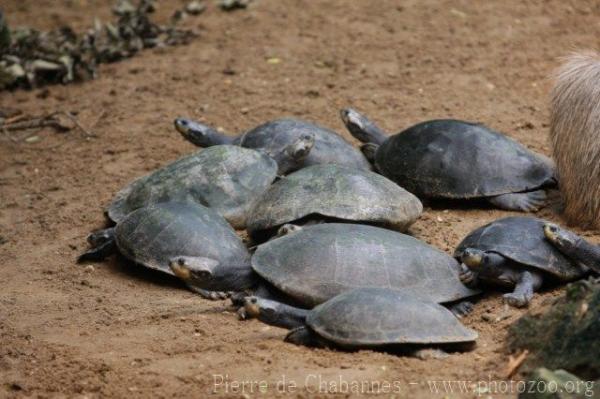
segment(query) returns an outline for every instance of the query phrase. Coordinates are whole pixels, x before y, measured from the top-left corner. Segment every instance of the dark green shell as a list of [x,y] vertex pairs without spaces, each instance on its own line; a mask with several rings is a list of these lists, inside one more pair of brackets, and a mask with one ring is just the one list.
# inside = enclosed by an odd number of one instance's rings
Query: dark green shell
[[236,228],[244,228],[249,211],[259,196],[263,194],[277,176],[277,164],[271,158],[257,151],[229,145],[221,145],[208,148],[182,158],[132,182],[117,194],[107,211],[109,217],[117,223],[132,211],[141,207],[156,203],[169,201],[198,203],[212,208],[222,215]]
[[454,301],[479,293],[466,287],[458,279],[459,264],[450,256],[410,236],[373,226],[353,224],[326,223],[305,227],[301,230],[260,245],[252,258],[252,266],[259,275],[289,296],[308,307],[312,307],[350,289],[365,287],[391,288],[408,292],[418,297],[441,303]]
[[416,221],[422,211],[422,204],[416,197],[384,177],[373,172],[334,165],[317,165],[307,167],[287,176],[274,184],[266,191],[251,212],[246,226],[251,234],[275,228],[310,215],[319,215],[332,218],[380,225],[403,231]]
[[583,270],[571,262],[545,238],[543,228],[546,221],[541,219],[530,217],[506,217],[483,226],[473,231],[460,243],[455,251],[455,257],[459,258],[466,248],[473,248],[497,253],[520,264],[536,268],[551,274],[562,280],[571,280],[583,276]]
[[305,135],[309,134],[315,136],[315,145],[303,163],[301,167],[320,164],[338,164],[369,171],[372,168],[361,152],[339,135],[331,130],[310,122],[293,119],[279,119],[264,123],[245,133],[233,142],[247,148],[260,149],[272,156],[281,152],[286,147]]
[[224,264],[239,265],[249,263],[250,255],[242,241],[224,218],[214,211],[199,204],[166,202],[152,205],[133,211],[117,224],[115,231],[116,243],[120,252],[128,258],[147,267],[171,274],[168,261],[175,256],[200,256],[214,259]]
[[549,160],[540,155],[534,153],[515,141],[482,125],[456,120],[433,120],[418,124],[395,135],[390,137],[380,146],[375,155],[375,164],[380,172],[403,187],[421,197],[446,198],[472,198],[494,196],[502,194],[535,190],[545,185],[554,183],[554,170]]
[[463,326],[449,310],[434,302],[418,299],[412,295],[401,291],[377,288],[364,288],[345,292],[314,308],[307,316],[306,323],[310,328],[322,337],[341,346],[359,346],[364,347],[394,344],[439,344],[458,343],[475,341],[479,334]]

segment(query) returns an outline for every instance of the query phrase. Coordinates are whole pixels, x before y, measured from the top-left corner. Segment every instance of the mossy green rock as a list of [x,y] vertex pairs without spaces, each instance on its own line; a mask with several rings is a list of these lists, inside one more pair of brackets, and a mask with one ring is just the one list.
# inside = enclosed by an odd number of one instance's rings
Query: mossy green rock
[[570,284],[567,288],[565,295],[559,298],[548,311],[539,315],[527,315],[518,320],[509,330],[509,346],[511,350],[528,349],[531,353],[527,364],[534,367],[542,366],[554,369],[564,369],[586,379],[594,380],[600,378],[600,283],[590,280]]
[[540,368],[533,371],[527,380],[524,391],[519,394],[519,399],[572,399],[595,398],[600,398],[600,394],[597,390],[597,384],[592,381],[583,381],[576,376],[563,370],[557,370],[553,371],[545,368]]

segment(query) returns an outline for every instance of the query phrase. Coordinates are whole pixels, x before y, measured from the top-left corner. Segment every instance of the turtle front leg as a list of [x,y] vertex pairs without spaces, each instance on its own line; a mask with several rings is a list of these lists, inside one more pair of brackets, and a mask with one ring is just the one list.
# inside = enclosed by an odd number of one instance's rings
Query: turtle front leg
[[116,252],[117,249],[115,244],[114,227],[96,231],[91,233],[87,238],[88,243],[93,247],[78,257],[77,262],[80,263],[87,261],[99,261],[103,260],[107,257]]
[[545,206],[547,202],[547,195],[545,190],[538,190],[534,191],[521,193],[512,193],[500,195],[493,197],[489,197],[488,201],[495,206],[501,209],[524,212],[533,212],[538,210]]
[[541,287],[543,280],[543,276],[539,273],[532,271],[522,271],[520,274],[516,283],[514,291],[512,293],[508,293],[503,296],[504,301],[510,305],[519,308],[528,306],[535,292]]
[[476,273],[471,270],[463,263],[461,263],[460,267],[461,269],[459,273],[459,279],[464,285],[468,287],[473,288],[477,287],[479,283],[477,273]]
[[231,296],[231,292],[205,290],[186,283],[186,287],[193,292],[198,294],[206,299],[213,300],[222,300],[226,299]]
[[325,348],[330,346],[320,337],[306,326],[300,326],[290,331],[285,337],[284,342],[293,343],[291,344],[299,345],[316,348]]

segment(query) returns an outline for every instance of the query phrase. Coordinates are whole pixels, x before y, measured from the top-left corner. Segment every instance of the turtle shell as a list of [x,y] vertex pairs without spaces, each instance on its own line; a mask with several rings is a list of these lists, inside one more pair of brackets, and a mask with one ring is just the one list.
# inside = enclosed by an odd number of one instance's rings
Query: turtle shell
[[463,326],[449,310],[434,302],[419,299],[405,292],[380,288],[364,288],[345,292],[314,308],[307,316],[306,325],[322,337],[341,346],[377,346],[391,344],[438,344],[459,343],[475,341],[479,334]]
[[144,266],[170,274],[169,259],[178,256],[200,256],[214,259],[224,264],[242,265],[247,263],[250,268],[250,255],[242,241],[224,218],[212,210],[199,204],[166,202],[152,205],[133,211],[117,224],[115,231],[116,243],[119,250],[124,256]]
[[466,248],[473,248],[497,253],[520,264],[536,268],[551,274],[561,280],[571,280],[582,276],[584,271],[578,266],[572,263],[545,238],[543,228],[546,221],[541,219],[530,217],[506,217],[478,228],[469,234],[456,248],[454,256],[459,259]]
[[230,145],[220,145],[208,148],[182,158],[132,182],[117,194],[107,211],[109,218],[118,222],[132,211],[141,207],[156,203],[169,201],[198,203],[212,208],[222,215],[236,228],[244,228],[249,211],[259,196],[264,193],[275,179],[277,172],[277,165],[273,159],[257,151]]
[[366,287],[388,288],[402,290],[417,297],[441,303],[454,301],[479,293],[462,284],[458,278],[459,265],[456,260],[444,253],[410,236],[373,226],[341,223],[326,223],[306,227],[297,232],[272,240],[259,246],[251,259],[254,270],[267,281],[302,305],[312,307],[350,289]]
[[418,124],[398,134],[392,136],[381,145],[375,155],[375,164],[380,172],[403,187],[421,197],[444,198],[472,198],[493,196],[510,193],[530,191],[554,183],[554,170],[551,163],[547,158],[534,153],[515,141],[482,125],[456,120],[433,120]]
[[254,236],[258,232],[269,230],[311,215],[320,215],[326,217],[381,225],[402,231],[415,222],[422,212],[422,205],[418,198],[386,178],[373,172],[336,165],[313,165],[291,174],[272,185],[264,194],[250,213],[247,225],[249,232]]
[[248,148],[260,149],[273,157],[301,137],[307,134],[314,135],[315,141],[314,146],[304,161],[302,167],[319,164],[333,164],[344,165],[364,170],[370,170],[371,166],[361,152],[339,135],[333,131],[313,123],[294,119],[279,119],[264,123],[243,134],[235,143]]

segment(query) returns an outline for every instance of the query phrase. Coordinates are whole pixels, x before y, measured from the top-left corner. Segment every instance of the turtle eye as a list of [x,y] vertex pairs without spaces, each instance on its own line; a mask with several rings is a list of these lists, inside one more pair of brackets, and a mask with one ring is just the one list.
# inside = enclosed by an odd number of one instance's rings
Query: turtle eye
[[487,266],[489,263],[489,256],[487,255],[483,255],[481,260],[481,264],[485,266]]
[[182,258],[178,258],[177,260],[177,264],[180,266],[184,266],[185,264],[185,260]]

